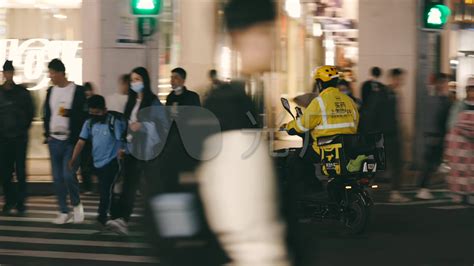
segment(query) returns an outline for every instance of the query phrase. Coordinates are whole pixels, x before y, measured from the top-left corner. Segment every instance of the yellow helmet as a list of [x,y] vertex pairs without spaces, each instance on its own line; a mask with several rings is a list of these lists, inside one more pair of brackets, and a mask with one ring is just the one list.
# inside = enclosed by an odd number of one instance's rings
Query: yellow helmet
[[338,78],[339,78],[339,74],[336,67],[335,66],[331,66],[325,65],[327,66],[322,66],[316,69],[315,73],[314,74],[314,80],[320,80],[323,82],[327,82],[333,79]]

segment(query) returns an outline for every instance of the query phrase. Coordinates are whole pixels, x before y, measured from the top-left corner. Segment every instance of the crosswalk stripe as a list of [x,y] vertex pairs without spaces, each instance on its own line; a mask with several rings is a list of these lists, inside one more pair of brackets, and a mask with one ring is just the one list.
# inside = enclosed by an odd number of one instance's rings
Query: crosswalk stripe
[[[27,200],[27,204],[30,203],[46,203],[57,204],[57,200],[54,198],[48,198],[50,199],[44,198],[28,198]],[[99,204],[99,200],[81,200],[81,203],[84,205],[89,204],[93,205],[97,205]],[[135,201],[135,205],[138,206],[140,206],[145,203],[139,201]],[[2,202],[1,200],[0,202]]]
[[[27,210],[26,214],[46,214],[57,215],[58,213],[58,211],[53,211],[35,210]],[[95,212],[84,212],[84,215],[87,216],[92,217],[96,217],[97,215],[97,213]],[[131,217],[142,217],[142,215],[136,214],[132,214]]]
[[33,257],[46,258],[69,259],[81,260],[96,261],[109,261],[137,263],[158,263],[158,260],[156,258],[145,256],[130,256],[126,255],[104,254],[90,253],[68,252],[47,251],[27,250],[4,249],[0,249],[0,256],[10,256]]
[[[57,200],[52,198],[50,199],[40,198],[42,199],[28,199],[27,202],[42,203],[57,203]],[[81,200],[81,203],[94,204],[98,204],[99,202],[99,200]]]
[[105,241],[100,241],[78,240],[54,239],[22,237],[16,237],[0,236],[0,242],[26,243],[35,244],[61,245],[85,246],[100,247],[106,247],[129,248],[150,248],[150,246],[142,243],[121,242]]
[[449,210],[453,210],[464,209],[470,208],[468,206],[460,205],[449,205],[448,206],[444,206],[430,207],[432,209]]
[[17,226],[6,226],[0,225],[0,230],[16,231],[35,232],[55,233],[72,234],[92,234],[97,232],[97,230],[81,229],[76,229],[56,228],[39,228],[35,227]]
[[[108,262],[115,263],[144,263],[155,264],[159,261],[154,258],[151,247],[145,240],[145,235],[136,217],[142,217],[145,209],[139,205],[144,203],[143,199],[138,199],[132,215],[132,222],[128,222],[129,228],[133,228],[128,237],[120,236],[115,233],[97,225],[96,219],[99,200],[99,196],[81,196],[81,201],[84,207],[84,213],[86,220],[80,224],[55,225],[51,223],[58,213],[57,198],[53,196],[33,196],[28,198],[26,216],[0,216],[0,260],[6,260],[7,256],[13,261],[20,263],[24,260],[37,260],[41,258],[52,260],[59,260],[64,265],[73,260],[79,260],[83,263],[96,264]],[[0,199],[1,205],[4,199]]]
[[[38,222],[51,223],[53,219],[49,218],[45,218],[29,217],[24,217],[6,216],[0,216],[0,221],[14,221],[33,222]],[[87,223],[91,223],[93,222],[87,221],[85,221],[86,225]]]
[[[46,207],[51,208],[58,209],[58,205],[56,204],[38,203],[27,203],[26,206],[27,208],[32,207]],[[93,204],[89,205],[83,204],[84,208],[93,209],[97,210],[98,206],[98,204],[92,205]],[[143,211],[143,208],[139,207],[135,207],[134,210],[135,211],[139,212]]]
[[[35,227],[23,226],[12,226],[0,225],[0,231],[11,231],[28,232],[51,233],[71,234],[82,235],[86,235],[95,234],[100,231],[98,230],[82,229],[78,229],[56,228]],[[145,235],[141,232],[131,232],[130,231],[129,236],[142,236]],[[48,219],[49,223],[52,220]]]
[[379,202],[375,203],[375,205],[382,206],[403,206],[422,205],[432,204],[443,203],[448,203],[453,201],[450,199],[448,199],[440,200],[431,200],[415,201],[403,203],[391,203]]
[[[417,189],[412,189],[408,190],[400,190],[399,192],[402,194],[411,194],[419,192],[419,190]],[[430,189],[430,192],[437,192],[435,193],[441,192],[446,193],[451,191],[447,189]],[[386,194],[387,193],[391,193],[391,189],[387,188],[386,190],[384,189],[380,189],[379,192],[382,193]]]
[[[0,221],[8,221],[27,222],[32,222],[52,224],[52,218],[50,217],[45,218],[43,217],[28,217],[8,216],[0,216]],[[81,224],[89,225],[96,224],[96,220],[86,220]],[[135,226],[139,224],[135,222],[134,222],[129,222],[128,225],[131,226]]]

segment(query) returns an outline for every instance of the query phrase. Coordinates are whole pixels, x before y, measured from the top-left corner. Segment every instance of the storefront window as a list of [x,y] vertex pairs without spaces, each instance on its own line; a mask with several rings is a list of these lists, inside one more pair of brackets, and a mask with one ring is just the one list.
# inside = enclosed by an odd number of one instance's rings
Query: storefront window
[[48,156],[42,141],[42,110],[47,89],[50,85],[47,68],[49,61],[55,58],[60,58],[66,65],[68,79],[82,85],[82,61],[81,0],[32,0],[26,1],[10,0],[0,2],[0,61],[2,65],[5,60],[12,60],[16,71],[14,79],[16,83],[22,84],[30,90],[36,108],[35,121],[30,132],[30,144],[29,157],[35,157],[44,158]]

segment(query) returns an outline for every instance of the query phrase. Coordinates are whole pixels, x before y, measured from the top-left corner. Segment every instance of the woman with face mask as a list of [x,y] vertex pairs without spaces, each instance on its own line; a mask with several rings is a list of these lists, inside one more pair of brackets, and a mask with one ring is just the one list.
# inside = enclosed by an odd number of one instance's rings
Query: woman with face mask
[[108,229],[124,234],[128,234],[128,221],[132,213],[135,200],[136,192],[140,183],[140,179],[148,161],[156,158],[161,151],[165,143],[169,126],[169,120],[161,103],[155,94],[151,91],[150,78],[148,72],[144,67],[138,67],[132,70],[130,77],[130,88],[124,114],[125,119],[128,120],[127,141],[127,151],[122,151],[122,157],[124,157],[124,176],[123,191],[117,203],[112,206],[112,220],[107,223]]

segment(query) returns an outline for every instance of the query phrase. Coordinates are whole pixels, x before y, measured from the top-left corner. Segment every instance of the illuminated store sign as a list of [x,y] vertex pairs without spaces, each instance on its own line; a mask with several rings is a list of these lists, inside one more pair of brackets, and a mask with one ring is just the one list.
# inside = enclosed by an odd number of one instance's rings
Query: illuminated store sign
[[15,81],[18,83],[29,84],[33,84],[28,88],[31,90],[36,90],[44,88],[48,86],[49,82],[47,65],[53,58],[60,58],[64,63],[66,67],[66,72],[68,79],[79,84],[82,84],[82,58],[80,57],[81,51],[81,41],[70,41],[39,39],[30,39],[22,41],[17,39],[4,39],[0,41],[0,59],[1,65],[7,59],[12,60],[16,71]]

